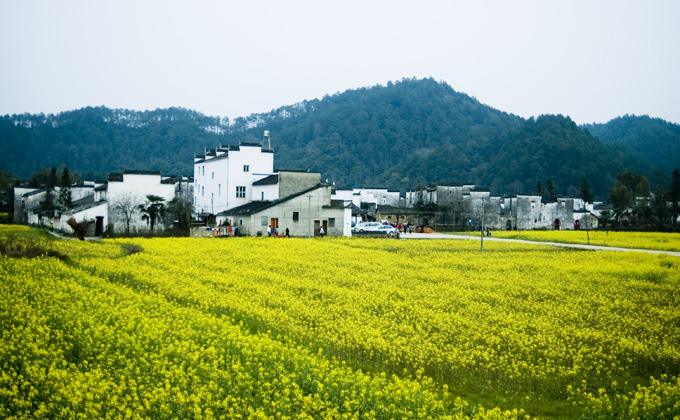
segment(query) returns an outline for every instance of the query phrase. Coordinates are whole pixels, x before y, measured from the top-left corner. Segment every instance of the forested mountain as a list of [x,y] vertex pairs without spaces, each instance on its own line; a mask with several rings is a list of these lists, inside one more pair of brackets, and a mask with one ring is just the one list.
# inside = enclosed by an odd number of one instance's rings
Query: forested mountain
[[617,173],[627,170],[643,174],[655,185],[662,178],[652,164],[629,150],[620,150],[599,140],[567,118],[560,116],[544,116],[527,120],[492,108],[465,94],[454,91],[449,85],[431,80],[405,79],[396,83],[348,91],[231,121],[179,108],[142,112],[101,108],[87,108],[55,115],[17,115],[0,117],[0,168],[16,172],[25,177],[42,167],[66,165],[72,170],[105,172],[135,169],[161,170],[167,174],[192,173],[192,155],[221,144],[261,141],[264,130],[270,130],[276,168],[321,171],[322,177],[343,187],[386,186],[392,189],[404,189],[427,183],[450,183],[469,182],[492,187],[494,193],[535,192],[537,181],[554,180],[557,194],[575,194],[584,177],[588,178],[596,195],[605,196]]
[[213,147],[223,139],[222,133],[229,121],[203,115],[197,112],[179,108],[162,109],[142,112],[136,111],[89,107],[74,111],[64,112],[57,115],[27,114],[0,117],[0,168],[9,170],[25,177],[43,167],[65,165],[75,171],[104,173],[126,169],[141,169],[160,170],[168,174],[179,174],[192,173],[192,160],[194,153],[199,153],[209,145]]
[[268,114],[259,114],[236,120],[233,129],[226,136],[232,142],[245,138],[255,142],[261,138],[263,129],[272,129],[278,167],[312,169],[343,186],[387,186],[393,189],[401,189],[427,183],[453,183],[468,182],[492,187],[493,193],[535,192],[538,180],[553,179],[558,194],[577,195],[579,186],[584,177],[588,178],[597,196],[604,197],[619,172],[627,170],[647,175],[655,186],[660,181],[666,182],[667,175],[658,173],[652,165],[628,151],[622,151],[605,144],[566,117],[547,115],[528,120],[496,110],[463,93],[455,92],[448,84],[427,80],[403,80],[397,83],[348,91],[318,100],[280,108]]
[[669,173],[680,167],[680,125],[671,123],[664,120],[647,116],[638,116],[626,115],[612,120],[605,124],[594,124],[585,126],[593,135],[599,138],[604,142],[624,151],[634,151],[664,172]]

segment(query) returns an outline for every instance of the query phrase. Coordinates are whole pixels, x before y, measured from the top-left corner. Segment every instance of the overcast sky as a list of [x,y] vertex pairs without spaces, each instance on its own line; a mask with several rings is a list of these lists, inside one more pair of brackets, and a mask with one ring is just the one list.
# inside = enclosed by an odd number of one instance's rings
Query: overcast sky
[[0,115],[19,113],[56,113],[91,105],[140,110],[179,106],[232,119],[355,88],[396,81],[406,77],[434,77],[494,108],[525,117],[549,113],[568,115],[578,123],[603,122],[624,114],[649,115],[680,124],[680,1],[411,1],[142,1],[62,1],[0,0]]

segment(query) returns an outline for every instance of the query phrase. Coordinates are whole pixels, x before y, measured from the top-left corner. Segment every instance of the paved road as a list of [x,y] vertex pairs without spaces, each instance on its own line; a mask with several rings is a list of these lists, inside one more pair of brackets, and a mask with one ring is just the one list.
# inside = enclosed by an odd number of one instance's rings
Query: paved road
[[[589,245],[548,242],[531,241],[514,239],[508,239],[492,237],[484,237],[484,241],[500,241],[520,243],[546,245],[570,248],[576,248],[580,249],[612,251],[631,252],[643,252],[647,253],[668,255],[680,257],[680,252],[653,250],[624,248]],[[457,235],[442,233],[414,233],[410,234],[401,234],[399,239],[441,239],[464,240],[471,240],[480,241],[480,236]]]

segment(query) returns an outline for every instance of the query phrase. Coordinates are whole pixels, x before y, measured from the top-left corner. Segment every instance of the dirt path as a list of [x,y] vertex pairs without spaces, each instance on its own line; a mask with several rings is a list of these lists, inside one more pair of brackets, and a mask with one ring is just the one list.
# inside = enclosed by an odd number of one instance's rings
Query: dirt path
[[[680,252],[655,250],[612,247],[592,245],[545,242],[489,237],[484,237],[484,241],[500,241],[553,246],[591,250],[608,251],[633,252],[642,252],[654,254],[671,255],[671,256],[680,257]],[[442,239],[465,240],[470,240],[481,241],[479,236],[458,235],[442,233],[413,233],[411,234],[404,234],[400,235],[400,239]]]

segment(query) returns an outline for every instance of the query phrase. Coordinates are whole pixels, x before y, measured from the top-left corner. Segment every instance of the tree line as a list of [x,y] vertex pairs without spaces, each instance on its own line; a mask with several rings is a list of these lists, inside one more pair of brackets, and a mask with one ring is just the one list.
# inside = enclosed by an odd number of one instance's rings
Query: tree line
[[[488,187],[497,195],[533,192],[538,181],[550,178],[556,181],[556,194],[575,196],[584,177],[588,178],[595,198],[605,199],[618,174],[627,171],[643,174],[653,186],[669,184],[670,162],[680,162],[680,131],[677,125],[649,118],[627,116],[604,125],[578,126],[567,116],[547,115],[526,119],[492,108],[442,82],[431,79],[404,79],[397,82],[352,90],[236,119],[206,116],[194,111],[178,108],[142,112],[101,107],[66,112],[56,115],[29,114],[0,116],[0,136],[3,140],[0,167],[27,178],[35,168],[65,165],[89,180],[126,169],[160,170],[167,174],[191,174],[194,155],[221,144],[262,141],[263,130],[270,130],[276,168],[317,171],[338,187],[387,187],[392,190],[406,190],[433,183],[469,183]],[[656,150],[644,156],[643,150]]]
[[[38,216],[48,218],[57,217],[61,214],[74,208],[71,187],[83,185],[83,181],[77,172],[71,172],[67,167],[62,165],[58,170],[55,166],[50,169],[43,168],[31,174],[25,181],[19,175],[0,169],[0,222],[11,223],[13,219],[14,205],[14,187],[22,187],[44,189],[45,193],[43,198],[39,202]],[[149,222],[151,234],[159,222],[174,229],[180,233],[187,233],[191,225],[191,219],[193,212],[192,198],[185,194],[178,194],[168,202],[162,197],[154,195],[148,195],[143,198],[135,197],[110,198],[110,206],[111,216],[124,221],[126,234],[130,235],[130,223],[136,216]],[[74,220],[70,225],[78,236],[82,238],[88,223],[78,222]]]

